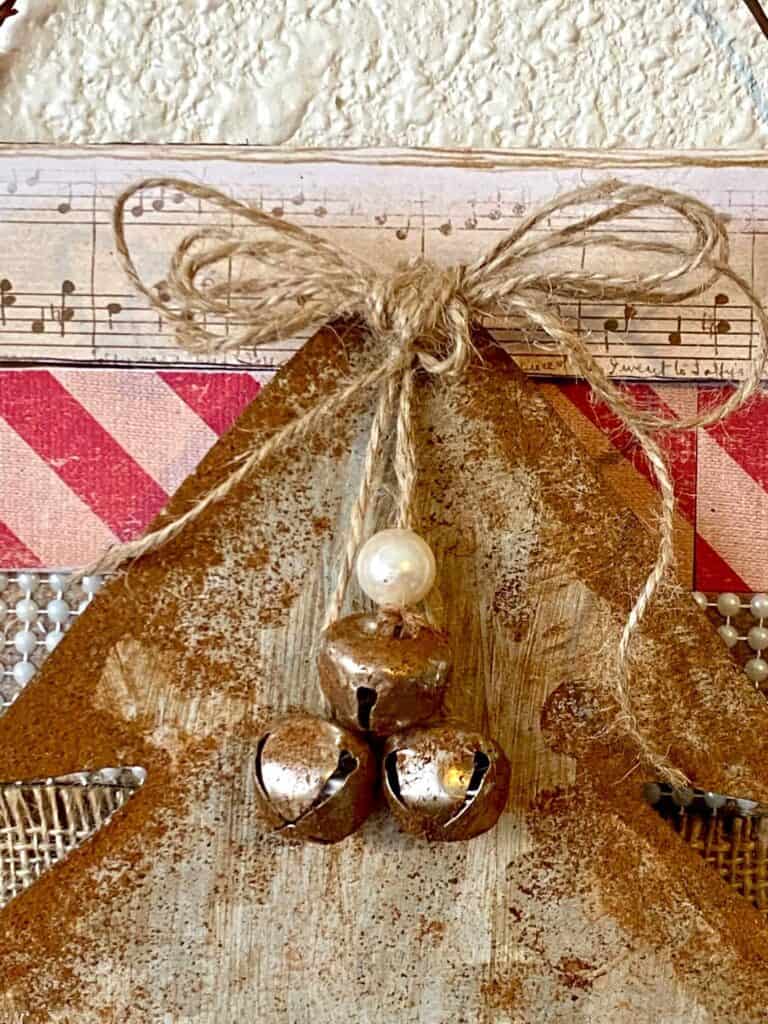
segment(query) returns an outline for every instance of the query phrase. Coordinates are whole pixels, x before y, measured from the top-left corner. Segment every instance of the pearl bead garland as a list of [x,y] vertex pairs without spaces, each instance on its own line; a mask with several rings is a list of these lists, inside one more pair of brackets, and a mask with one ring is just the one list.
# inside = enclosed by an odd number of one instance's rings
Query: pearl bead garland
[[[4,641],[0,642],[0,714],[8,707],[35,675],[41,658],[54,650],[62,639],[69,623],[83,611],[102,587],[105,579],[101,576],[90,576],[81,581],[80,586],[69,592],[69,577],[61,571],[47,573],[22,569],[15,573],[0,572],[0,622],[4,631]],[[8,602],[8,594],[14,596]]]
[[365,594],[378,605],[401,608],[418,603],[428,594],[434,584],[436,573],[435,559],[430,547],[416,532],[406,529],[387,529],[376,533],[363,545],[357,558],[356,568],[359,585]]

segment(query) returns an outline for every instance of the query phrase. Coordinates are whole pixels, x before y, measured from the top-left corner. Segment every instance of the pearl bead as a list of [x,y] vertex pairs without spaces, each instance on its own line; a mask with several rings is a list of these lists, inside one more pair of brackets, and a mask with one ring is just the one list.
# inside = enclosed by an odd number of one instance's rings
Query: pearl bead
[[717,602],[717,608],[721,615],[726,616],[732,616],[738,614],[741,607],[741,603],[739,597],[735,594],[727,592],[719,595]]
[[70,609],[66,601],[62,599],[53,599],[47,604],[46,612],[48,619],[55,624],[62,624],[66,622],[70,614]]
[[63,632],[59,631],[47,633],[44,640],[45,649],[50,653],[56,648],[63,636]]
[[414,531],[403,529],[387,529],[374,534],[363,546],[358,555],[356,568],[359,584],[366,595],[379,605],[401,607],[418,603],[428,594],[434,584],[436,569],[434,556],[428,544]]
[[4,618],[8,612],[8,607],[6,602],[0,599],[0,619]]
[[87,576],[83,577],[81,584],[84,591],[89,595],[93,596],[101,589],[103,581],[101,577],[97,575],[92,576]]
[[746,674],[752,682],[759,683],[768,678],[768,662],[761,658],[755,657],[746,662],[744,669]]
[[15,634],[13,641],[14,647],[20,654],[28,656],[35,650],[37,643],[36,637],[31,631],[23,630]]
[[23,592],[30,594],[35,590],[38,584],[38,579],[35,574],[28,572],[22,572],[17,575],[16,580],[17,584]]
[[753,626],[748,632],[747,639],[750,647],[756,651],[760,651],[768,647],[768,629],[762,626]]
[[12,672],[15,682],[21,686],[25,686],[31,680],[34,675],[36,670],[34,665],[28,661],[19,661],[13,667]]
[[707,608],[708,604],[708,600],[706,594],[700,591],[696,591],[692,593],[692,597],[697,606],[703,610]]
[[67,583],[67,576],[59,573],[51,573],[48,578],[48,584],[51,590],[55,592],[60,593],[66,589]]
[[719,809],[725,805],[728,799],[725,795],[709,791],[704,793],[704,801],[709,808],[715,811]]
[[23,598],[16,603],[15,608],[15,613],[17,617],[21,622],[30,623],[34,622],[37,616],[38,611],[38,607],[35,601],[29,598]]
[[750,603],[750,609],[753,616],[759,619],[768,617],[768,595],[759,593],[752,596]]
[[723,624],[718,629],[718,633],[728,648],[732,648],[737,643],[739,638],[737,630],[732,626],[728,624]]

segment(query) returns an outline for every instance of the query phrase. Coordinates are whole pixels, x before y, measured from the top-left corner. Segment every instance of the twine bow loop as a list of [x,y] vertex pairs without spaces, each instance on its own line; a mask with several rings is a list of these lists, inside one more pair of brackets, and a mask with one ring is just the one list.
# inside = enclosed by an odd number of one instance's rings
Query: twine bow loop
[[[456,378],[466,373],[473,357],[472,324],[499,314],[519,319],[526,330],[538,329],[634,437],[656,477],[661,497],[657,558],[627,617],[613,665],[607,671],[618,707],[615,719],[637,746],[640,760],[673,785],[688,785],[687,777],[656,749],[638,723],[629,685],[629,644],[673,559],[674,490],[655,433],[717,424],[758,391],[766,360],[768,315],[751,285],[730,265],[728,236],[723,219],[698,199],[675,191],[609,180],[556,196],[536,208],[490,250],[471,263],[444,268],[420,257],[384,270],[283,219],[262,212],[209,187],[173,179],[153,177],[127,189],[116,201],[113,218],[117,255],[130,282],[174,328],[179,346],[207,353],[251,349],[305,332],[338,318],[358,318],[381,344],[382,363],[365,370],[244,455],[229,475],[186,512],[152,533],[111,550],[86,572],[108,571],[163,546],[269,457],[310,433],[325,416],[339,413],[358,396],[376,385],[378,394],[358,496],[351,513],[338,585],[330,606],[331,617],[340,610],[374,486],[374,470],[394,426],[394,466],[398,495],[396,523],[413,528],[417,458],[412,414],[415,368],[437,377]],[[721,402],[686,420],[671,420],[638,406],[604,373],[585,335],[560,309],[564,303],[614,301],[628,306],[674,304],[702,294],[723,278],[745,296],[760,332],[742,382]],[[191,233],[177,246],[164,284],[153,288],[143,282],[130,256],[124,232],[124,210],[135,192],[161,187],[216,206],[231,217],[233,229],[207,228]],[[632,215],[651,209],[676,220],[687,235],[638,234]],[[604,271],[591,257],[598,247],[617,255]]]

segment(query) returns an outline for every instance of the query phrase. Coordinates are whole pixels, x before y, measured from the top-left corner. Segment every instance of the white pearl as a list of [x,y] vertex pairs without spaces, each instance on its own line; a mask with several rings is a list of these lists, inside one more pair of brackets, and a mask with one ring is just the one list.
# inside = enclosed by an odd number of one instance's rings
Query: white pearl
[[36,670],[34,665],[28,661],[19,661],[13,667],[12,673],[16,683],[22,686],[27,685],[34,675]]
[[753,626],[748,632],[747,639],[750,647],[756,651],[760,651],[768,647],[768,629],[762,626]]
[[16,603],[15,608],[15,613],[17,617],[21,622],[30,623],[34,622],[37,616],[38,611],[38,607],[35,601],[29,598],[23,598]]
[[4,618],[8,612],[8,607],[6,602],[0,599],[0,619]]
[[50,601],[47,606],[46,611],[47,616],[50,621],[56,624],[62,624],[66,622],[70,614],[70,609],[66,601],[57,598]]
[[692,597],[697,606],[703,610],[707,608],[708,604],[708,600],[706,594],[700,591],[696,591],[692,593]]
[[732,626],[728,624],[723,624],[718,629],[718,633],[728,648],[732,648],[737,643],[739,638],[737,630]]
[[51,573],[48,578],[48,584],[52,591],[60,593],[65,590],[67,585],[67,576],[59,573]]
[[83,577],[81,584],[85,592],[91,596],[96,594],[101,588],[103,581],[101,577],[97,575],[92,576],[87,576]]
[[768,617],[768,595],[761,593],[753,595],[750,602],[750,609],[753,616],[759,619]]
[[38,579],[35,574],[28,572],[22,572],[17,575],[16,582],[20,589],[26,593],[31,594],[36,588],[38,584]]
[[50,653],[56,648],[63,636],[63,632],[58,631],[47,633],[44,640],[45,649]]
[[744,669],[749,679],[757,683],[764,681],[768,676],[768,662],[761,658],[752,658],[746,662]]
[[24,630],[16,633],[13,639],[13,643],[16,650],[23,655],[31,655],[36,648],[37,642],[35,634],[28,630]]
[[434,584],[436,569],[434,556],[428,544],[414,531],[402,529],[387,529],[374,534],[363,546],[358,555],[356,566],[359,585],[366,595],[379,605],[395,607],[403,607],[417,603],[425,597]]
[[741,603],[739,597],[735,594],[727,592],[719,595],[717,602],[717,608],[721,615],[726,616],[732,616],[738,614],[741,607]]

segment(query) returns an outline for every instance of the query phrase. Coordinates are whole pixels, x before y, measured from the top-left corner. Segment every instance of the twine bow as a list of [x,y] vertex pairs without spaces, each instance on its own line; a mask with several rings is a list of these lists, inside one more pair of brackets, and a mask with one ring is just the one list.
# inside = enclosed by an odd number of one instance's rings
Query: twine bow
[[[384,359],[320,401],[242,456],[229,475],[181,516],[134,541],[111,548],[88,572],[105,572],[160,548],[213,504],[221,500],[265,459],[312,432],[323,418],[338,411],[362,393],[377,386],[378,395],[360,487],[350,520],[346,548],[329,616],[338,616],[359,546],[377,463],[394,418],[396,425],[393,462],[399,490],[397,524],[412,527],[416,458],[411,411],[417,370],[445,378],[460,378],[473,357],[472,324],[489,316],[514,316],[543,331],[635,438],[655,474],[662,500],[656,561],[628,615],[618,647],[613,688],[619,711],[616,722],[636,745],[640,761],[673,786],[689,785],[689,780],[646,737],[638,724],[629,686],[629,645],[673,558],[674,491],[656,433],[713,425],[744,404],[759,388],[766,357],[768,321],[763,304],[747,281],[729,264],[729,240],[723,220],[707,205],[681,192],[608,180],[557,196],[535,210],[487,253],[472,263],[443,268],[419,258],[392,271],[375,267],[319,236],[204,186],[170,178],[149,178],[127,189],[116,199],[113,221],[117,256],[134,287],[175,330],[178,345],[204,354],[252,349],[341,318],[358,318],[381,345]],[[649,305],[677,303],[701,295],[724,277],[743,293],[753,311],[760,333],[745,378],[724,402],[687,419],[670,421],[636,405],[605,375],[584,338],[555,309],[557,301],[614,301]],[[133,194],[152,188],[165,188],[211,204],[247,225],[269,231],[252,237],[216,227],[190,232],[173,254],[166,281],[152,289],[141,280],[129,252],[124,229],[125,209]],[[576,258],[572,269],[546,269],[536,259],[567,249],[577,254],[596,246],[659,258],[665,268],[626,276],[584,269]],[[690,230],[688,240],[680,243],[593,230],[653,207],[675,214]],[[592,210],[562,227],[554,226],[568,210],[586,206]],[[232,265],[256,270],[232,276]]]

